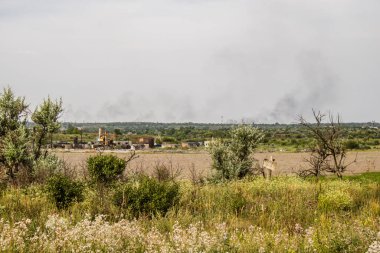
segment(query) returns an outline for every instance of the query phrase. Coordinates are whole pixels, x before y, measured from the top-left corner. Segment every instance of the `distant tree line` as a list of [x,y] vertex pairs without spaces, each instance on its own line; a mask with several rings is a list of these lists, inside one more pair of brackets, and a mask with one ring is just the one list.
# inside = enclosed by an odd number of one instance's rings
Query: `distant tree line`
[[[190,123],[177,124],[171,123],[140,123],[127,122],[123,123],[63,123],[65,129],[62,133],[79,135],[82,130],[85,133],[97,133],[99,126],[107,129],[110,133],[114,133],[121,138],[125,138],[129,139],[130,135],[135,136],[155,136],[159,142],[170,142],[177,143],[183,141],[201,141],[208,140],[212,138],[226,138],[230,129],[237,127],[239,125],[206,124]],[[260,128],[263,132],[264,136],[259,146],[263,149],[275,151],[281,149],[292,151],[309,151],[309,144],[313,138],[312,134],[299,124],[261,124],[253,126]],[[380,131],[375,123],[341,123],[342,132],[342,136],[345,140],[344,144],[347,149],[368,149],[380,147]],[[315,123],[310,124],[315,126]],[[323,123],[320,125],[327,125]]]

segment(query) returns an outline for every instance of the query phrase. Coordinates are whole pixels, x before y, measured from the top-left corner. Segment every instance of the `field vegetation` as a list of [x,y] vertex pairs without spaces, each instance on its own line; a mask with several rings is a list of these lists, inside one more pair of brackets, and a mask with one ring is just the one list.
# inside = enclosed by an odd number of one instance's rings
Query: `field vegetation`
[[0,223],[0,243],[2,250],[13,252],[55,252],[59,251],[92,252],[97,250],[104,251],[145,252],[266,252],[366,252],[370,247],[379,250],[380,206],[379,174],[366,175],[340,180],[325,178],[318,182],[292,177],[278,177],[270,181],[260,178],[247,178],[243,180],[213,183],[194,184],[189,181],[166,182],[145,178],[131,178],[109,189],[101,199],[98,190],[85,181],[85,187],[81,189],[83,196],[76,198],[68,205],[56,205],[48,185],[34,184],[24,188],[12,187],[3,188],[0,199],[1,218]]

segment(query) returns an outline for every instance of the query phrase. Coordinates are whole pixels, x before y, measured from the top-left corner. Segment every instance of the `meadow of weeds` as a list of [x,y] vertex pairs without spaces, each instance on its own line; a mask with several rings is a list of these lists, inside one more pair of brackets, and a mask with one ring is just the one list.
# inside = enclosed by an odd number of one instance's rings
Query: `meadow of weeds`
[[[37,184],[23,188],[9,187],[2,189],[0,197],[0,247],[2,251],[13,252],[178,252],[379,252],[380,244],[380,183],[377,175],[343,179],[324,179],[317,182],[293,177],[278,177],[268,181],[261,178],[254,178],[228,182],[193,184],[189,181],[179,181],[176,200],[166,213],[155,211],[139,213],[115,204],[114,197],[120,187],[111,187],[99,197],[97,188],[85,183],[82,200],[59,209],[51,199],[45,185]],[[139,185],[139,180],[135,180],[130,184]],[[156,182],[153,187],[158,187]]]

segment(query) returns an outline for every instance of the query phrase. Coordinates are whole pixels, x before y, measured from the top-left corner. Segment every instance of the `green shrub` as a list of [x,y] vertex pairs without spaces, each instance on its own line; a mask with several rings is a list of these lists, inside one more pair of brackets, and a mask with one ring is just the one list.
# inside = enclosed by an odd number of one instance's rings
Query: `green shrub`
[[344,191],[340,189],[335,189],[337,190],[330,190],[318,196],[318,207],[322,209],[327,211],[344,210],[348,210],[352,209],[354,205],[354,201],[353,199],[348,192]]
[[179,184],[172,182],[160,182],[155,179],[147,177],[141,177],[137,182],[120,185],[116,190],[113,197],[113,201],[116,206],[129,210],[133,216],[137,216],[140,214],[144,214],[151,216],[158,213],[164,215],[169,209],[177,204],[179,200]]
[[357,141],[353,140],[349,140],[345,143],[345,147],[348,149],[359,149],[360,147],[359,143]]
[[70,206],[74,202],[78,202],[83,201],[83,191],[84,187],[81,183],[72,180],[66,176],[58,174],[51,177],[48,181],[47,186],[47,190],[51,198],[55,204],[58,209],[64,209]]
[[126,161],[113,155],[99,155],[97,156],[89,157],[87,161],[88,169],[89,173],[91,177],[95,182],[100,183],[108,184],[114,182],[117,178],[121,176],[126,166]]
[[247,205],[247,201],[243,194],[243,193],[239,188],[239,191],[235,192],[231,192],[231,193],[227,195],[226,200],[230,209],[231,210],[235,213],[237,214],[241,213],[246,206]]
[[63,161],[53,154],[49,154],[45,157],[41,157],[35,161],[34,160],[33,167],[33,176],[35,181],[40,183],[44,183],[47,180],[52,176],[58,173],[62,173],[64,169],[65,165]]
[[243,125],[229,130],[229,139],[217,140],[213,142],[209,151],[213,162],[212,167],[217,171],[216,178],[231,180],[231,179],[242,178],[252,172],[253,163],[252,156],[255,149],[264,136],[263,132],[259,129],[248,125]]

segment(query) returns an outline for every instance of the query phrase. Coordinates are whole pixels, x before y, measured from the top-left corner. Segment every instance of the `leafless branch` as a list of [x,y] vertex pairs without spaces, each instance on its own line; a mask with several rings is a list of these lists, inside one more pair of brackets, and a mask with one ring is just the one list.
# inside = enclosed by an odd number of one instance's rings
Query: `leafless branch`
[[313,109],[313,115],[316,122],[315,124],[311,124],[301,116],[299,116],[299,120],[300,124],[309,130],[316,142],[313,148],[310,158],[306,159],[310,166],[310,169],[306,169],[301,172],[302,175],[309,175],[320,176],[324,172],[328,172],[336,174],[337,176],[341,178],[343,173],[346,171],[347,167],[356,161],[356,158],[353,162],[346,164],[345,162],[347,153],[342,141],[342,132],[340,115],[336,115],[336,122],[333,115],[329,112],[328,119],[328,123],[324,125],[323,121],[326,116],[319,111],[318,112]]

